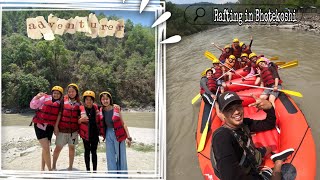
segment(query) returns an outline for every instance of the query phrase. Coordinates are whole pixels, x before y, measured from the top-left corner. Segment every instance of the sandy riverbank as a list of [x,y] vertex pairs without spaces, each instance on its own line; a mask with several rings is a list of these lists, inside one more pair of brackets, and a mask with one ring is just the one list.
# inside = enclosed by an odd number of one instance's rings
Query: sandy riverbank
[[[36,139],[33,127],[19,126],[3,126],[1,130],[1,154],[2,158],[1,165],[2,170],[40,171],[40,158],[39,154],[41,150],[40,145]],[[133,145],[129,148],[127,147],[128,170],[139,174],[144,171],[151,171],[155,170],[155,130],[147,128],[129,128],[130,133],[133,138]],[[80,140],[81,143],[77,146],[75,159],[74,162],[74,170],[85,170],[85,166],[83,154],[82,140]],[[98,171],[106,171],[105,143],[100,143],[98,150]],[[68,166],[68,149],[65,145],[60,155],[57,164],[58,171],[65,170]],[[55,136],[53,136],[51,148],[53,152],[54,148]]]

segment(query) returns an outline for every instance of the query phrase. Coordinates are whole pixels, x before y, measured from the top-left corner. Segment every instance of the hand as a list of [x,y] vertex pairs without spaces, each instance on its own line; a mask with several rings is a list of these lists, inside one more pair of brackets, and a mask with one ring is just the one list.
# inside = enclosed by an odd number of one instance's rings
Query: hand
[[88,123],[89,122],[89,118],[86,116],[81,117],[78,121],[80,123],[78,124],[83,123]]
[[59,133],[59,129],[58,126],[55,126],[54,129],[54,133],[56,137]]
[[251,34],[250,40],[253,40],[253,38]]
[[116,104],[114,104],[113,107],[116,108],[120,108],[120,106]]
[[211,44],[214,45],[216,43],[212,42]]
[[248,105],[250,107],[254,106],[255,107],[259,109],[268,110],[266,109],[271,109],[273,107],[270,101],[264,99],[258,98],[254,95],[252,93],[251,96],[257,101],[253,103]]
[[276,91],[274,92],[278,91],[278,87],[276,86],[274,86],[273,91]]
[[39,99],[44,96],[47,95],[45,91],[45,93],[43,92],[39,92],[36,96],[37,99]]
[[260,68],[256,68],[258,74],[262,73],[261,72]]
[[212,94],[211,97],[215,100],[216,100],[216,96]]
[[130,137],[126,139],[127,146],[130,147],[132,142],[132,138]]

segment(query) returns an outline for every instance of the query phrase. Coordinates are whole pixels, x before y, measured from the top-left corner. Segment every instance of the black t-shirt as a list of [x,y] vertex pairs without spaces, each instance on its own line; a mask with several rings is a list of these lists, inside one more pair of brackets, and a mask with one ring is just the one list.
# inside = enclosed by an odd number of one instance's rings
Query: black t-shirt
[[[243,154],[243,150],[239,144],[236,139],[230,131],[231,130],[221,127],[215,131],[213,136],[212,143],[212,149],[214,153],[217,164],[217,168],[219,171],[221,176],[221,180],[254,180],[263,178],[252,173],[246,174],[243,167],[239,166],[240,160]],[[248,126],[251,132],[256,132],[269,130],[275,128],[276,119],[275,112],[273,108],[269,110],[265,110],[267,116],[265,120],[253,120],[248,118],[244,118],[243,123]],[[238,135],[244,135],[244,133],[240,127],[239,129],[235,130]]]
[[96,113],[94,108],[87,108],[86,106],[85,111],[86,109],[86,113],[89,119],[89,125],[88,123],[89,131],[89,139],[96,138],[98,137],[99,133],[98,128],[96,122]]

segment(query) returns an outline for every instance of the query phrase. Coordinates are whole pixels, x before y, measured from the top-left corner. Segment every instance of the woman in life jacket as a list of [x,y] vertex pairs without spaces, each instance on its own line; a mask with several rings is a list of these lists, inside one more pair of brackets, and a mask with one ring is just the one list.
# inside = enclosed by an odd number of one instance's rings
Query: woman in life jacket
[[30,108],[37,110],[35,115],[32,121],[34,124],[35,133],[38,140],[42,148],[41,163],[41,171],[45,171],[45,164],[50,172],[52,170],[51,165],[50,147],[51,139],[53,134],[54,128],[59,112],[61,104],[61,98],[63,94],[63,88],[59,86],[54,86],[51,91],[53,95],[48,95],[42,92],[38,93],[30,102]]
[[231,55],[232,55],[232,50],[230,45],[227,45],[223,48],[221,48],[218,46],[213,42],[214,43],[210,43],[222,52],[222,53],[219,58],[219,59],[223,64],[227,58]]
[[83,141],[84,149],[85,147],[84,157],[86,166],[86,170],[90,172],[90,152],[92,156],[93,171],[97,171],[97,148],[99,140],[100,124],[100,118],[98,106],[94,103],[95,97],[95,93],[92,91],[88,90],[83,93],[83,99],[84,105],[81,105],[80,108],[81,113],[81,117],[78,121],[79,125],[79,134]]
[[[222,66],[223,74],[226,73],[227,76],[225,76],[225,81],[230,81],[232,78],[233,72],[234,74],[234,69],[233,69],[235,64],[236,58],[234,55],[230,55],[225,62],[223,68]],[[232,71],[229,71],[230,70]]]
[[251,48],[253,40],[252,36],[251,35],[250,42],[249,46],[246,46],[246,44],[242,42],[239,43],[241,44],[239,44],[241,48],[241,52],[244,53],[248,54],[252,53]]
[[277,91],[283,87],[281,85],[282,81],[278,73],[276,66],[273,66],[270,62],[268,65],[263,57],[261,57],[256,61],[256,65],[257,64],[259,69],[258,70],[259,73],[261,78],[261,86],[266,87],[273,88],[273,90],[267,89],[264,90],[260,97],[260,98],[264,99],[268,99],[269,97],[269,100],[272,104],[275,109],[275,100],[278,96],[279,95],[279,91]]
[[[216,101],[217,96],[216,95],[220,92],[217,92],[219,86],[222,93],[223,93],[224,91],[223,87],[222,87],[217,84],[216,78],[214,78],[214,73],[212,69],[211,68],[207,68],[200,81],[200,93],[202,97],[202,98],[206,104],[212,104],[215,99]],[[219,108],[218,103],[214,103],[214,106],[219,117]],[[204,117],[208,117],[209,115],[210,114],[205,114]],[[208,111],[207,113],[209,113]]]
[[232,47],[232,53],[236,58],[236,59],[240,58],[241,54],[241,48],[239,43],[239,39],[238,38],[234,38],[233,41],[231,49]]
[[212,68],[211,68],[214,73],[213,72],[213,76],[216,80],[218,86],[222,86],[220,88],[221,92],[224,92],[224,88],[226,88],[226,83],[224,81],[223,71],[219,60],[217,59],[216,59],[212,61]]
[[60,153],[63,147],[68,143],[69,151],[69,165],[68,170],[71,171],[73,167],[73,163],[75,154],[75,147],[78,143],[78,134],[79,126],[78,122],[80,115],[80,106],[79,89],[77,85],[72,83],[67,86],[67,95],[64,96],[62,103],[62,107],[60,112],[56,123],[54,129],[54,133],[56,136],[56,143],[55,141],[56,146],[53,155],[53,162],[52,169],[56,171],[56,163]]
[[100,101],[102,105],[100,111],[102,115],[102,120],[101,120],[103,128],[102,134],[103,134],[106,146],[107,170],[112,172],[109,173],[123,174],[127,174],[128,166],[127,168],[126,146],[126,142],[129,147],[131,146],[132,138],[129,133],[128,129],[123,120],[121,114],[119,106],[114,106],[112,96],[110,93],[105,91],[105,92],[100,93],[99,98],[100,96]]

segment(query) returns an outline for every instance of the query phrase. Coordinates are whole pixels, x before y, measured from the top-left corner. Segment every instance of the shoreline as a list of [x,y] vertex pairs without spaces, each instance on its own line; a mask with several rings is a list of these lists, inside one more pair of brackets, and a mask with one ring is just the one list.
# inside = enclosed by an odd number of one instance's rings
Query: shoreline
[[[2,141],[1,150],[1,166],[2,170],[7,170],[40,171],[40,156],[41,148],[39,143],[35,136],[33,127],[15,126],[2,126],[1,131],[1,143]],[[155,129],[147,128],[128,128],[133,138],[133,143],[131,147],[126,148],[127,152],[128,170],[131,171],[139,172],[155,170],[155,157],[157,148],[155,142]],[[76,152],[73,169],[75,171],[85,171],[85,165],[83,155],[84,152],[81,138],[79,138],[79,143],[76,147]],[[98,158],[98,171],[106,171],[106,166],[105,143],[100,139],[97,152]],[[62,150],[57,163],[57,171],[64,171],[68,166],[68,149],[66,145]],[[51,151],[51,157],[55,146],[55,135],[53,135],[52,142],[50,147]]]
[[301,31],[312,32],[318,34],[320,34],[320,14],[314,13],[310,13],[308,14],[304,14],[297,23],[279,24],[258,24],[243,25],[248,28],[259,27],[275,28],[280,29],[284,29]]

